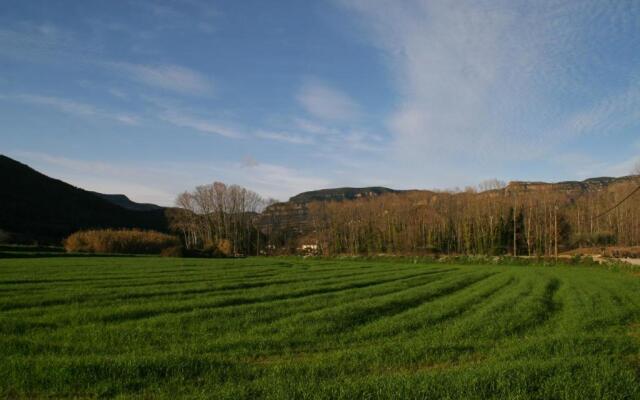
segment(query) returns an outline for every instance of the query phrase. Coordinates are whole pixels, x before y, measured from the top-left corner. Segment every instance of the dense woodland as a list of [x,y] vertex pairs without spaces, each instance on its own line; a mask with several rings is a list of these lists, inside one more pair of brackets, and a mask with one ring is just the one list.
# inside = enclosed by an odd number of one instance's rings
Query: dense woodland
[[178,197],[177,205],[183,210],[172,219],[172,227],[181,233],[185,245],[189,248],[215,246],[228,241],[234,254],[262,254],[299,252],[302,245],[313,245],[318,253],[329,255],[342,254],[376,254],[380,253],[411,254],[443,253],[448,254],[481,254],[552,255],[572,248],[614,245],[623,246],[640,246],[640,193],[609,212],[610,208],[638,187],[640,179],[631,177],[626,179],[585,181],[560,184],[526,183],[513,183],[506,187],[496,183],[458,192],[413,191],[366,196],[350,200],[320,201],[299,204],[287,203],[276,205],[285,210],[290,209],[297,220],[283,226],[277,219],[292,217],[284,213],[273,213],[270,206],[258,214],[267,203],[256,193],[238,186],[229,186],[219,183],[199,187]]
[[418,192],[404,195],[387,195],[348,202],[313,203],[309,207],[314,233],[323,252],[330,254],[347,253],[410,253],[433,252],[468,254],[552,255],[559,251],[577,247],[610,245],[631,246],[640,245],[640,196],[632,198],[608,214],[598,217],[638,185],[630,181],[602,191],[578,193],[567,193],[560,190],[527,190],[519,186],[479,193],[468,192],[455,194],[439,193],[427,194]]

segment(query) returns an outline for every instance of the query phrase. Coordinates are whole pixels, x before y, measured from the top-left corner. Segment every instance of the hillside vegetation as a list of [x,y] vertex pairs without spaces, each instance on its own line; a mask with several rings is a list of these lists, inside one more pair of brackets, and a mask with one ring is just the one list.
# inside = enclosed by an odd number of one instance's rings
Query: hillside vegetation
[[223,399],[288,398],[351,399],[355,398],[546,399],[639,399],[640,280],[628,274],[587,267],[533,267],[436,265],[383,262],[326,261],[293,259],[195,260],[144,258],[73,258],[0,260],[0,397],[64,397],[219,398]]

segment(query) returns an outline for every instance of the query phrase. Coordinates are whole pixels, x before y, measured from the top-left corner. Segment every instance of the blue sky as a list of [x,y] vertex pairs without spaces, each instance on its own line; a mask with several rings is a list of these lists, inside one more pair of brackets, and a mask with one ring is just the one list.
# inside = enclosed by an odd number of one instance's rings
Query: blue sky
[[418,0],[218,1],[43,1],[1,0],[0,11],[0,152],[77,186],[109,193],[125,193],[135,200],[170,205],[178,193],[215,180],[244,185],[266,196],[284,200],[301,191],[330,187],[383,185],[395,188],[442,189],[476,184],[484,179],[557,181],[629,173],[640,156],[640,1],[422,1]]

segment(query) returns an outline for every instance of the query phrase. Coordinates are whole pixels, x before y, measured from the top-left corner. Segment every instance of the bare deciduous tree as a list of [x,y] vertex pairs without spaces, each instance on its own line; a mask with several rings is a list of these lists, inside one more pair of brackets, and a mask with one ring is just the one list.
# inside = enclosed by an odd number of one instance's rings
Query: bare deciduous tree
[[477,193],[416,192],[399,195],[387,194],[372,198],[363,198],[350,201],[317,202],[309,205],[309,221],[316,239],[323,252],[331,254],[348,253],[418,253],[428,251],[471,254],[502,254],[506,253],[551,256],[562,250],[578,246],[598,246],[610,244],[625,246],[640,246],[640,197],[632,198],[604,218],[596,218],[601,212],[629,193],[635,186],[633,182],[621,181],[600,190],[568,194],[566,189],[555,189],[548,185],[518,189],[517,204],[511,191],[500,190]]
[[[172,214],[172,227],[182,235],[185,245],[190,248],[218,247],[233,253],[258,254],[275,249],[279,252],[294,251],[301,241],[313,241],[324,254],[357,253],[418,253],[431,252],[477,254],[519,254],[553,256],[558,252],[574,247],[594,247],[610,245],[640,246],[640,196],[633,197],[601,219],[601,213],[629,194],[638,184],[627,179],[586,191],[581,185],[556,187],[548,184],[513,185],[504,190],[504,182],[491,180],[482,183],[478,193],[472,190],[445,192],[414,191],[400,194],[392,193],[346,201],[322,201],[300,204],[265,201],[256,193],[236,185],[217,183],[195,187],[193,191],[180,194],[175,202],[178,207]],[[258,215],[269,204],[266,214]]]
[[228,185],[218,182],[212,184],[197,186],[193,191],[180,194],[176,200],[176,205],[180,210],[172,214],[171,225],[173,229],[182,233],[184,243],[187,248],[215,247],[220,249],[224,248],[232,253],[253,254],[258,242],[256,236],[261,234],[253,225],[255,216],[262,208],[265,202],[259,194],[237,185]]

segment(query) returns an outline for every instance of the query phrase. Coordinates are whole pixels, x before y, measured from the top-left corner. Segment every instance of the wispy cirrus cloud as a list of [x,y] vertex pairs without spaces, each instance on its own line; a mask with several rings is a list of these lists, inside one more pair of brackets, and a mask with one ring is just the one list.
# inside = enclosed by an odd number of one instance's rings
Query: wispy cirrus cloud
[[360,113],[360,107],[355,100],[340,90],[318,80],[314,79],[303,84],[296,97],[298,101],[308,113],[318,118],[335,121],[345,121],[357,118]]
[[288,143],[295,144],[314,144],[314,139],[308,136],[304,136],[287,132],[273,131],[258,130],[255,135],[259,138]]
[[157,20],[157,29],[194,29],[206,34],[210,34],[216,31],[216,20],[221,15],[216,5],[209,1],[195,0],[187,0],[179,3],[179,8],[177,3],[171,2],[154,1],[135,3],[151,13]]
[[619,128],[624,127],[636,122],[640,119],[640,83],[634,83],[620,92],[601,99],[597,99],[593,105],[585,110],[581,110],[567,117],[565,123],[561,125],[560,130],[568,135],[577,136],[594,133],[605,134],[614,131]]
[[167,110],[159,113],[159,118],[176,126],[186,128],[192,129],[204,134],[217,135],[233,139],[241,139],[247,136],[239,129],[214,120],[198,117],[182,111],[172,110]]
[[215,115],[200,108],[197,109],[185,106],[184,102],[172,97],[144,96],[141,98],[148,106],[148,113],[152,115],[156,120],[163,121],[177,127],[195,131],[201,134],[224,137],[230,139],[244,139],[248,137],[245,128],[236,123],[221,119],[219,115]]
[[379,136],[366,134],[364,130],[337,128],[304,118],[294,117],[281,126],[276,126],[271,129],[247,126],[228,119],[221,119],[219,115],[215,115],[205,110],[198,111],[184,107],[182,103],[171,98],[155,97],[148,96],[143,99],[151,106],[151,113],[158,119],[169,123],[175,126],[196,131],[203,134],[220,136],[232,139],[249,139],[254,138],[294,145],[308,145],[321,143],[336,151],[350,150],[365,151],[376,151],[380,149],[376,146],[381,140]]
[[303,172],[298,169],[269,163],[260,163],[250,168],[232,168],[231,170],[235,181],[240,182],[252,188],[265,197],[275,198],[281,200],[285,200],[293,194],[325,187],[331,187],[332,181],[328,178]]
[[192,69],[183,66],[162,64],[150,65],[137,64],[126,62],[110,62],[104,64],[108,67],[121,73],[124,77],[151,87],[162,89],[183,94],[198,95],[209,95],[213,93],[213,82],[205,75]]
[[369,152],[382,152],[386,149],[381,144],[382,139],[376,135],[369,134],[363,131],[354,130],[347,133],[341,138],[340,143],[335,144],[344,146],[353,150]]
[[135,115],[104,110],[94,105],[65,98],[32,94],[16,94],[14,95],[0,95],[0,99],[4,100],[17,101],[34,105],[47,107],[66,114],[83,117],[96,117],[110,119],[128,125],[137,125],[140,119]]
[[76,62],[86,62],[100,55],[100,49],[93,44],[80,41],[73,32],[51,23],[39,23],[22,21],[0,28],[0,57],[4,56],[22,61],[62,64],[64,60],[71,58]]
[[292,125],[298,129],[302,131],[316,135],[320,135],[324,136],[331,135],[336,135],[340,134],[340,130],[336,128],[330,127],[313,121],[305,118],[295,117],[292,120]]
[[77,33],[52,24],[19,23],[10,27],[0,28],[0,57],[4,56],[23,61],[40,62],[55,65],[64,65],[64,60],[73,59],[76,64],[83,66],[98,67],[119,75],[127,79],[152,88],[162,89],[173,93],[204,96],[211,95],[214,91],[214,83],[210,77],[192,68],[174,63],[154,63],[142,64],[115,59],[111,59],[104,54],[103,48],[104,44],[79,37]]
[[[569,2],[539,1],[530,7],[509,1],[482,2],[461,0],[448,2],[415,0],[402,2],[383,0],[336,0],[338,4],[353,14],[360,23],[366,40],[383,51],[399,95],[395,110],[385,118],[398,154],[420,160],[426,155],[441,162],[464,158],[485,164],[508,160],[514,162],[541,158],[554,151],[553,145],[570,142],[577,132],[590,132],[620,127],[618,121],[640,106],[640,97],[623,89],[622,95],[594,106],[585,105],[584,99],[599,99],[605,91],[596,85],[600,80],[592,75],[598,73],[610,79],[620,79],[621,65],[602,55],[621,38],[635,32],[640,28],[638,7],[614,8],[597,1]],[[572,119],[568,121],[566,110],[574,110]]]
[[438,154],[465,151],[473,152],[496,142],[503,132],[498,132],[491,118],[493,105],[502,100],[495,98],[498,81],[505,78],[502,72],[504,63],[508,61],[517,69],[527,56],[508,52],[507,46],[500,44],[513,29],[514,17],[509,11],[497,7],[489,8],[469,2],[432,2],[414,1],[399,3],[380,1],[344,1],[345,5],[356,11],[373,34],[375,43],[389,55],[392,71],[397,78],[402,100],[388,120],[387,124],[395,139],[396,145],[404,152]]

